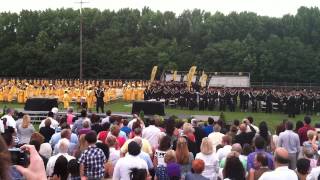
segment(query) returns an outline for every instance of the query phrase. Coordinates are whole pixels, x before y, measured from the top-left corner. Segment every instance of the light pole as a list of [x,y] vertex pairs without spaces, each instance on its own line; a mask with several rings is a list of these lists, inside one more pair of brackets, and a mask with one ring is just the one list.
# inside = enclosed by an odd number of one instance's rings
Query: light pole
[[79,76],[80,82],[82,82],[83,78],[83,44],[82,46],[83,41],[83,37],[82,33],[83,29],[83,25],[82,10],[82,6],[84,3],[88,3],[90,2],[85,2],[81,0],[79,2],[75,2],[80,4],[80,50],[79,54],[80,56],[80,60],[79,64],[80,62],[79,69],[80,67]]

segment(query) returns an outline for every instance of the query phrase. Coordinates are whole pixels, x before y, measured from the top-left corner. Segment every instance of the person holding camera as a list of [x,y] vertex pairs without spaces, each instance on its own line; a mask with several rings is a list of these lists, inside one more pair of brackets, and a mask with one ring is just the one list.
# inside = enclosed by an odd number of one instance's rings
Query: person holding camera
[[[256,131],[252,126],[248,120],[246,118],[242,124],[240,124],[239,128],[240,132],[239,134],[235,136],[235,143],[239,143],[243,147],[244,144],[251,144],[254,137],[255,137]],[[249,132],[247,132],[247,127],[248,125],[251,131]]]

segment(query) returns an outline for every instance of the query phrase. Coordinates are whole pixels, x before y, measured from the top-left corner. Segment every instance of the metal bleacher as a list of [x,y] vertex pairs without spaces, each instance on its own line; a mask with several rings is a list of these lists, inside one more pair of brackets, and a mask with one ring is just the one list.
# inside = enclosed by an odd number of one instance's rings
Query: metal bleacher
[[[31,119],[31,123],[36,124],[38,124],[47,117],[48,111],[21,111],[25,114],[27,114],[29,115]],[[128,119],[134,117],[130,114],[120,113],[112,113],[112,115],[118,116],[122,116],[123,118]],[[58,112],[58,116],[61,117],[66,115],[68,113],[65,111],[60,111],[62,112]],[[102,118],[103,118],[107,115],[104,113],[96,113]],[[80,113],[77,112],[72,114],[75,114],[73,115],[80,116]],[[89,115],[92,113],[88,113]]]

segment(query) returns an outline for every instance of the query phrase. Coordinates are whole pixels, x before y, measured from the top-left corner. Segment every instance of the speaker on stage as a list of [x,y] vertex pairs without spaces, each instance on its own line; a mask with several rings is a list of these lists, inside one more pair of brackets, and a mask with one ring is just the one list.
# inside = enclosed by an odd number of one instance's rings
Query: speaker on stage
[[143,111],[145,115],[159,115],[163,116],[165,115],[164,108],[164,103],[160,102],[156,102],[142,101],[134,101],[133,103],[132,110],[132,114],[138,114],[142,111]]

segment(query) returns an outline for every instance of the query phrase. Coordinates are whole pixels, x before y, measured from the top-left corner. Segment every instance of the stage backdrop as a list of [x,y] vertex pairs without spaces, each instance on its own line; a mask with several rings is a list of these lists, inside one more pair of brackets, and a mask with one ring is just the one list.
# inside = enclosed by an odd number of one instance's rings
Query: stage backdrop
[[209,82],[209,87],[250,87],[250,78],[247,76],[212,76]]

